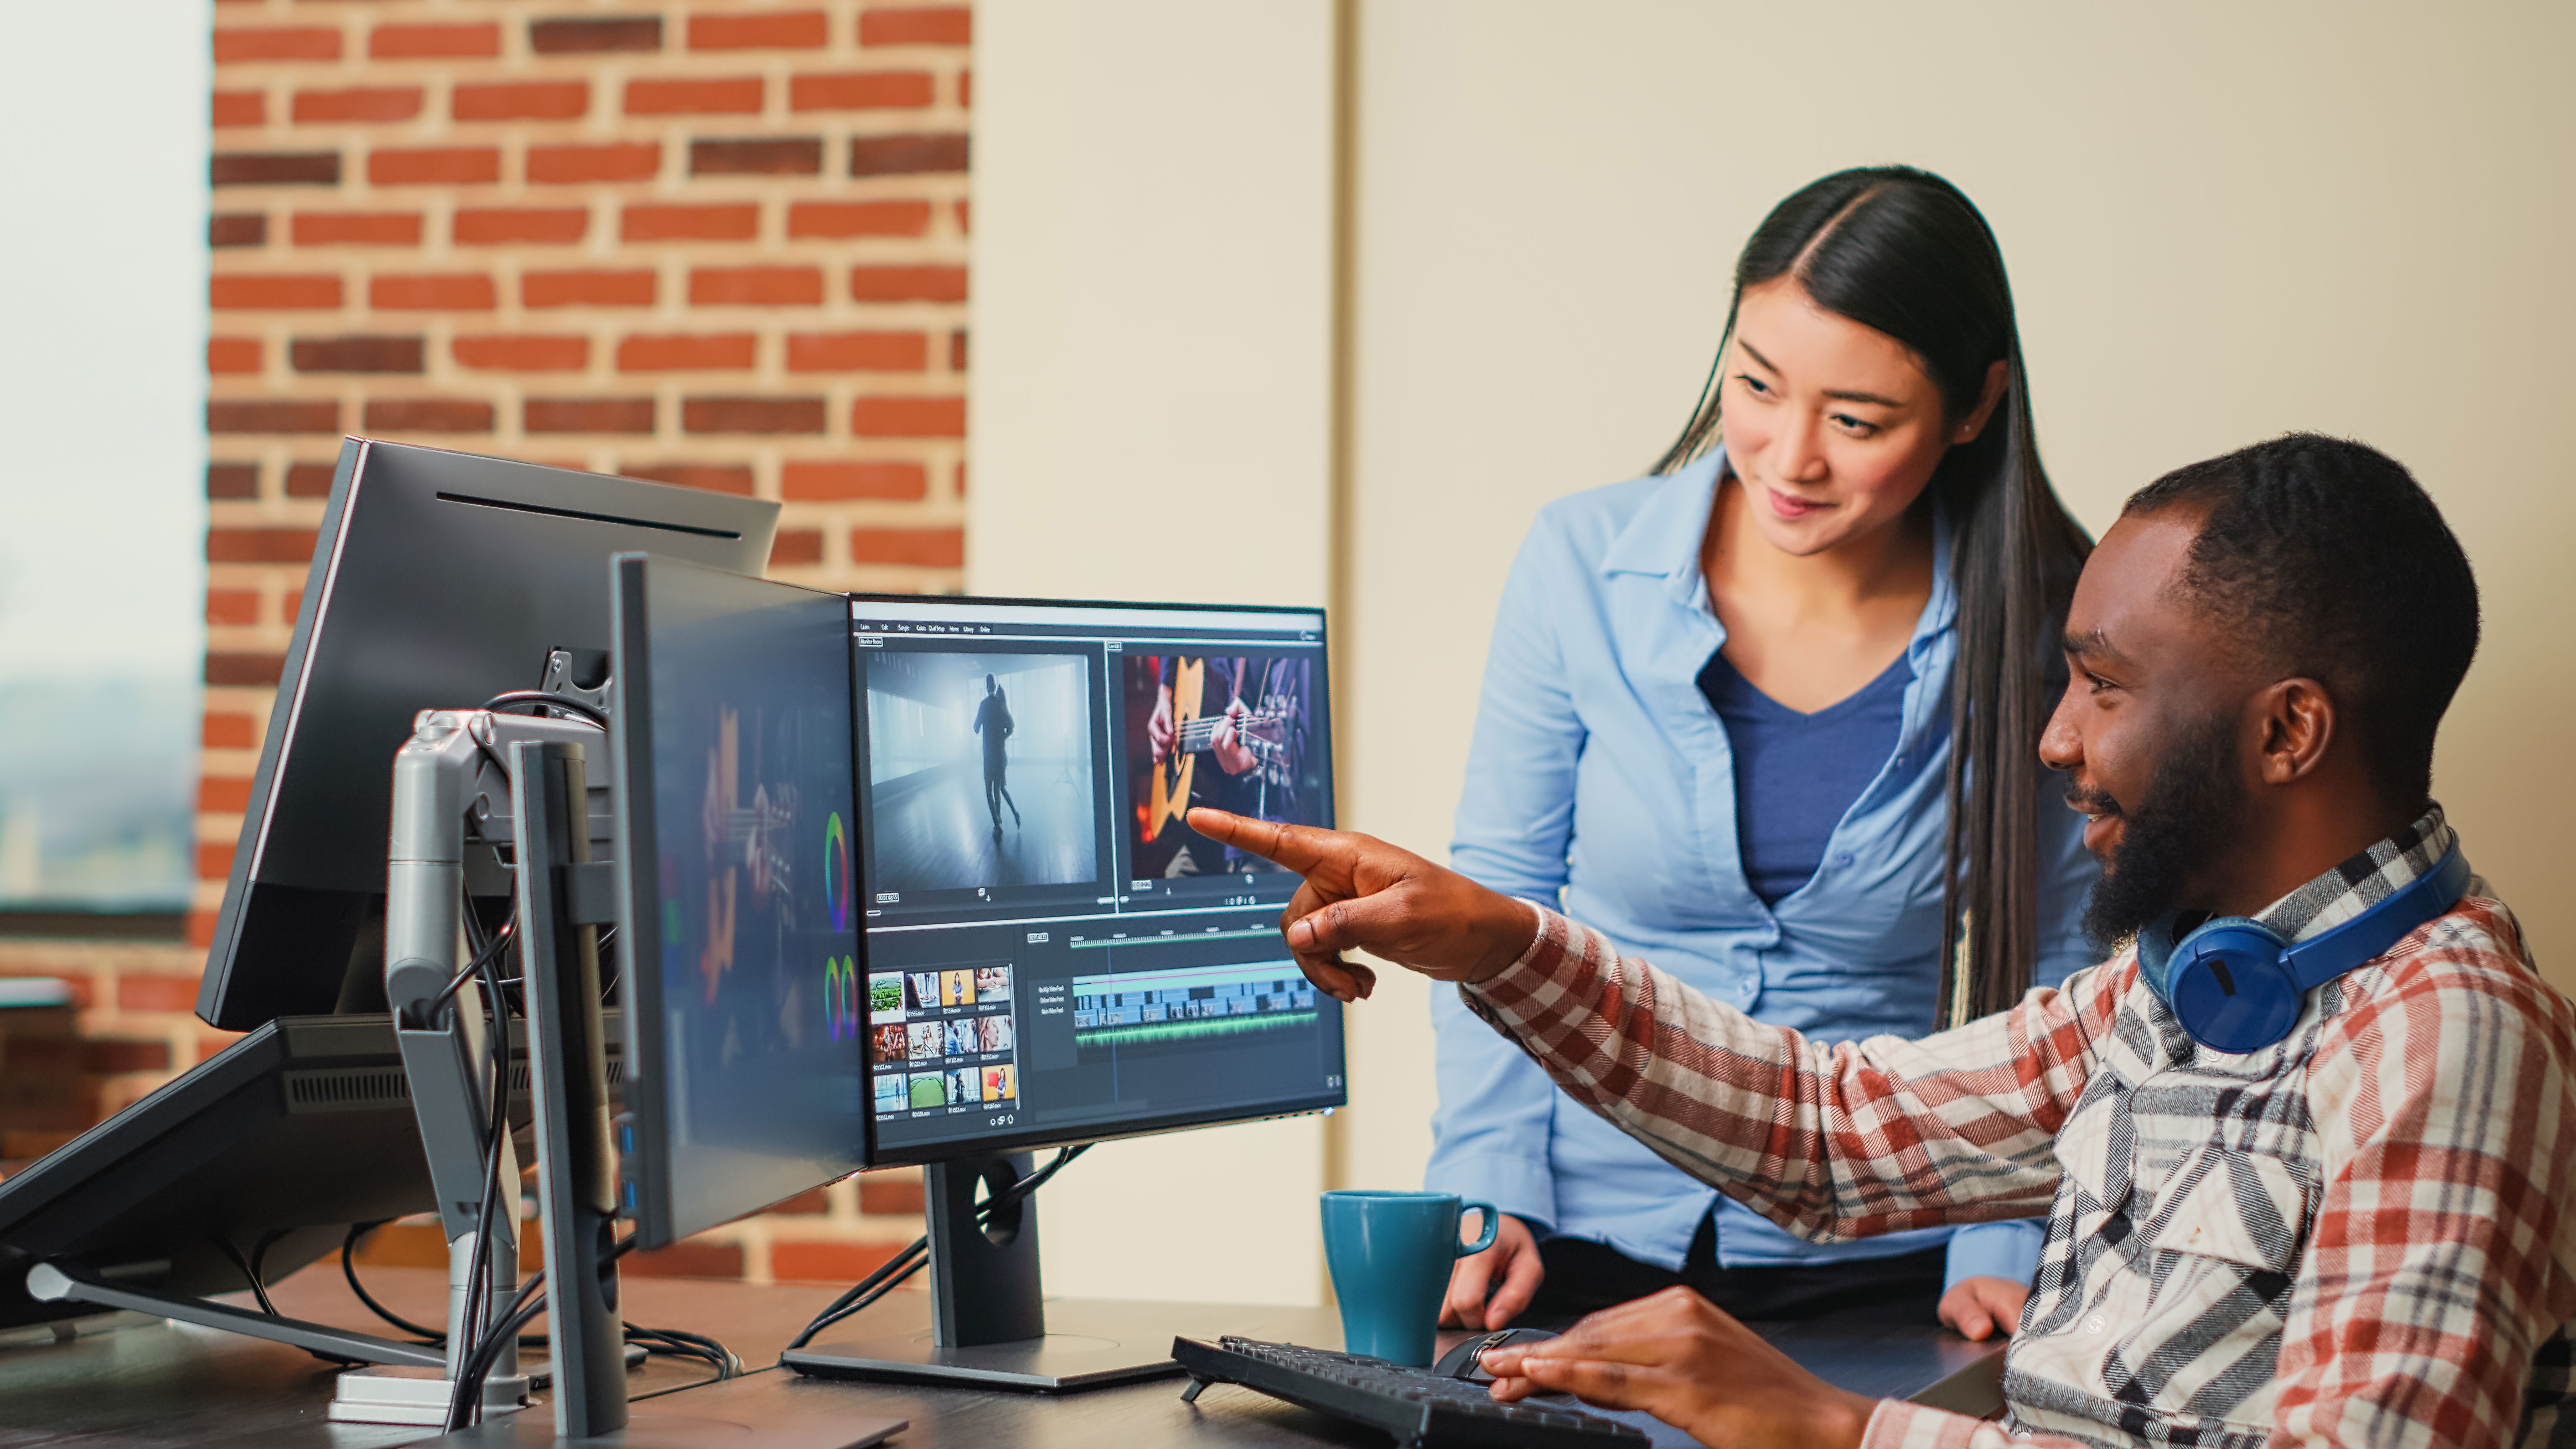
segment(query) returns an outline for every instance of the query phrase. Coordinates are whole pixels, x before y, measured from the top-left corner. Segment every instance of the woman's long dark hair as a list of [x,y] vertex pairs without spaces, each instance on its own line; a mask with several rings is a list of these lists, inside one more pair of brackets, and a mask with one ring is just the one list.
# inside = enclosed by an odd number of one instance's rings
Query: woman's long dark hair
[[1974,411],[1994,360],[2008,364],[2003,398],[1978,439],[1949,449],[1928,490],[1953,521],[1958,654],[1952,689],[1953,746],[1947,781],[1943,972],[1936,1026],[2001,1010],[2028,989],[2037,952],[2039,737],[2061,686],[2055,636],[2091,540],[2057,500],[2038,456],[2013,305],[2000,249],[1980,212],[1953,184],[1913,167],[1848,169],[1814,182],[1778,205],[1755,231],[1738,260],[1726,332],[1694,417],[1653,471],[1670,472],[1706,452],[1719,437],[1725,349],[1744,289],[1793,273],[1817,306],[1890,336],[1910,349],[1936,385],[1952,423]]

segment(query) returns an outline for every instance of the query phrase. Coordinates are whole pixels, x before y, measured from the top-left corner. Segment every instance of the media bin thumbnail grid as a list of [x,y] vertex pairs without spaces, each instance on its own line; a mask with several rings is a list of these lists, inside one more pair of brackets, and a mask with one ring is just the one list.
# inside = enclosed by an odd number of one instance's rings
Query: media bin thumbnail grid
[[868,983],[871,1018],[869,1052],[873,1077],[872,1110],[882,1115],[995,1108],[1017,1101],[1017,1027],[1012,1012],[1014,968],[1006,963],[982,963],[924,971],[871,973]]
[[1311,1026],[1317,1020],[1315,990],[1292,962],[1279,961],[1080,976],[1072,981],[1074,1034],[1079,1051],[1202,1041],[1209,1038]]

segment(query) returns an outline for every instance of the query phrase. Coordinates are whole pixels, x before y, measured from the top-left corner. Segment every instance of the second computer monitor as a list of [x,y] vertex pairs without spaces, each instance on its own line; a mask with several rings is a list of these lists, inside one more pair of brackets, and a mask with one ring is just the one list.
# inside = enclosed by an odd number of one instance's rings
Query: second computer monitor
[[861,1166],[864,1065],[859,1017],[857,920],[853,917],[853,718],[846,608],[840,596],[629,554],[615,560],[614,742],[621,912],[620,955],[630,1041],[625,1199],[647,1246],[658,1246],[843,1176]]
[[1333,810],[1324,614],[1310,610],[860,596],[851,598],[859,710],[870,1162],[915,1162],[1329,1108],[1345,1101],[1341,1009],[1306,982],[1283,947],[1276,922],[1298,879],[1188,829],[1183,812],[1199,804],[1264,818],[1331,827]]

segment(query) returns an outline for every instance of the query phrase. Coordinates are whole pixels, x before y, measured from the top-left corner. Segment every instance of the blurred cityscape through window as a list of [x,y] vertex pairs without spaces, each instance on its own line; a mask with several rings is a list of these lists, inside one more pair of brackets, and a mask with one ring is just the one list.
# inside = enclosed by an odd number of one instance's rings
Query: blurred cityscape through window
[[0,911],[176,912],[190,894],[204,583],[203,426],[210,5],[204,0],[114,0],[111,4],[14,7],[11,44],[0,50],[0,186],[13,221],[0,236],[0,551]]

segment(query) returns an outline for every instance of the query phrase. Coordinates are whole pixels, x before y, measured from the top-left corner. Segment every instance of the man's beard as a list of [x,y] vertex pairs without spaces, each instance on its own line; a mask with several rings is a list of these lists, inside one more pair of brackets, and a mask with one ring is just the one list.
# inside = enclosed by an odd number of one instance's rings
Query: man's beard
[[[2155,771],[2145,795],[2133,809],[2124,809],[2120,836],[2089,899],[2081,927],[2093,948],[2106,959],[2145,926],[2177,909],[2180,897],[2224,850],[2238,826],[2243,795],[2235,719],[2214,714],[2186,728]],[[2070,796],[2097,808],[2113,800]]]

